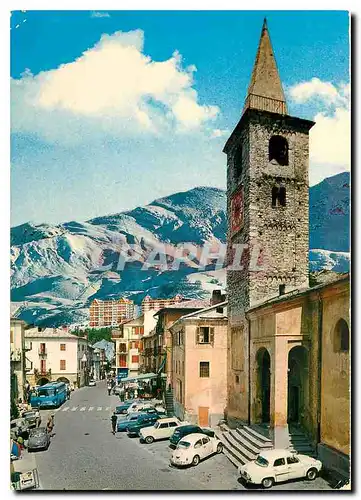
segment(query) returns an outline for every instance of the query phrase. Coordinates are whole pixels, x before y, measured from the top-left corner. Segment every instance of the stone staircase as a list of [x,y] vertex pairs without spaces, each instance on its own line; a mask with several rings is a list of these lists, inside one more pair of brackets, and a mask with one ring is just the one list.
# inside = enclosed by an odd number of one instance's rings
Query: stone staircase
[[272,449],[273,445],[272,441],[249,426],[242,426],[235,429],[230,429],[226,430],[224,425],[221,426],[222,431],[218,436],[223,444],[223,452],[227,457],[237,468],[252,460],[255,460],[260,452],[268,449]]
[[174,416],[174,407],[173,390],[167,390],[165,393],[165,398],[164,396],[165,402],[165,409],[166,407],[167,414],[169,417]]
[[[266,450],[274,448],[273,443],[269,436],[269,429],[262,426],[255,425],[249,426],[246,425],[240,426],[235,429],[231,429],[222,423],[218,436],[223,444],[223,452],[227,457],[237,468],[242,465],[257,458],[258,454]],[[290,431],[288,450],[314,457],[317,456],[316,451],[305,434],[300,428],[291,428]]]

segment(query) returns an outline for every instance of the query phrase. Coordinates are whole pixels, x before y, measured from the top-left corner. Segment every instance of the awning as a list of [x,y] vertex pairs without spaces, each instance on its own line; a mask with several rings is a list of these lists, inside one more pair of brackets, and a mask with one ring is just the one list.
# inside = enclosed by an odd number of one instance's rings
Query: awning
[[[145,373],[147,374],[143,374],[136,376],[132,377],[122,378],[121,381],[122,383],[126,382],[137,381],[152,379],[156,378],[160,375],[159,374],[151,373]],[[166,377],[166,374],[161,374],[162,379],[163,378]]]

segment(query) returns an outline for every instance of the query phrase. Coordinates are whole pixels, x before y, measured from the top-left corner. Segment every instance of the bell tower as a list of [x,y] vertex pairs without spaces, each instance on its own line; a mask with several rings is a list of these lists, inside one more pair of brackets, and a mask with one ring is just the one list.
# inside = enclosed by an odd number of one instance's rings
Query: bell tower
[[315,122],[288,115],[287,105],[268,30],[266,19],[263,24],[259,45],[241,118],[224,147],[227,159],[228,258],[231,265],[236,245],[245,245],[240,269],[230,268],[227,272],[229,329],[228,392],[228,415],[246,421],[249,417],[249,396],[248,392],[249,370],[248,362],[249,356],[248,326],[245,314],[247,309],[281,294],[308,287],[309,259],[309,190],[308,181],[309,131]]

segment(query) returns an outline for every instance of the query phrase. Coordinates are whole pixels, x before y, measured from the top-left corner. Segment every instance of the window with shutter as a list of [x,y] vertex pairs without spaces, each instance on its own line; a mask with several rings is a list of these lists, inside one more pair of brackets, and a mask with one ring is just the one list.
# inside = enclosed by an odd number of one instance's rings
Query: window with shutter
[[198,326],[196,329],[196,344],[199,344],[200,342],[200,329]]
[[214,327],[211,327],[210,330],[210,343],[213,344],[214,342]]

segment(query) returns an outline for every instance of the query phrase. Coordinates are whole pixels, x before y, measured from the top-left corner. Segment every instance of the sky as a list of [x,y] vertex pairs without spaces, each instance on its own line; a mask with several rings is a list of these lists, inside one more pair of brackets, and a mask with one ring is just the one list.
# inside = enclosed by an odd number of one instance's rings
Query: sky
[[350,139],[349,17],[346,11],[28,11],[13,11],[10,19],[11,115],[11,226],[30,221],[34,223],[59,223],[72,220],[85,221],[97,216],[116,213],[149,203],[154,199],[201,185],[226,188],[226,158],[222,151],[224,144],[240,118],[265,15],[287,101],[289,114],[314,120],[316,124],[310,132],[310,185],[350,168]]

